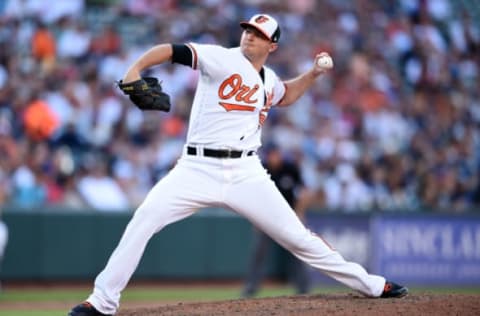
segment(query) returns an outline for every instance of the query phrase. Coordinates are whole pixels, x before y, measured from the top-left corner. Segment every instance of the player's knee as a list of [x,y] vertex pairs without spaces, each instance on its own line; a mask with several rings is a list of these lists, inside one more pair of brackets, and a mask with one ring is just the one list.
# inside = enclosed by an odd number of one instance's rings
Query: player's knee
[[306,230],[299,232],[288,231],[288,229],[286,229],[285,233],[283,236],[285,237],[284,242],[284,247],[288,249],[290,251],[295,253],[298,252],[304,252],[308,250],[310,242],[310,235],[307,230]]
[[323,239],[309,231],[310,230],[305,229],[304,231],[294,233],[290,233],[285,243],[284,247],[293,253],[299,255],[303,255],[308,254],[309,256],[315,254],[316,256],[320,256],[324,257],[335,253],[331,246],[326,243]]
[[158,216],[158,212],[155,212],[155,208],[151,207],[147,204],[143,203],[137,209],[131,221],[135,221],[138,225],[140,225],[145,228],[148,227],[152,227],[152,229],[156,226],[157,226],[159,221]]

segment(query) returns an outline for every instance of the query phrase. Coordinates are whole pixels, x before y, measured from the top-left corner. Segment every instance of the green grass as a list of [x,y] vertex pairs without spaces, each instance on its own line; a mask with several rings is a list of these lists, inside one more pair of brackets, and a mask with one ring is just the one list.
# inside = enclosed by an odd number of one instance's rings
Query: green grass
[[52,290],[48,289],[11,289],[1,293],[0,296],[0,304],[4,302],[35,302],[50,301],[54,300],[59,301],[70,300],[74,297],[80,297],[84,296],[89,292],[86,290],[82,290],[58,289]]
[[[0,293],[0,316],[65,316],[70,307],[86,298],[90,292],[90,288],[36,288],[30,289],[12,288]],[[184,287],[174,286],[170,287],[164,286],[137,286],[126,289],[122,296],[122,303],[127,304],[130,302],[149,302],[156,301],[160,302],[191,301],[204,301],[229,300],[238,298],[241,290],[241,286],[220,286],[206,287],[198,286]],[[416,288],[412,289],[412,293],[450,293],[473,294],[480,295],[480,287],[474,288]],[[258,297],[271,297],[289,295],[294,294],[293,289],[288,287],[274,286],[266,286],[260,292]],[[332,287],[330,288],[319,288],[314,290],[311,294],[322,294],[331,293],[348,292],[349,290],[343,287]],[[33,302],[39,303],[39,307],[35,311],[25,310],[25,307],[19,306],[23,303],[30,304]],[[5,309],[5,305],[11,306],[13,305],[19,308],[13,308]],[[53,302],[53,306],[47,306],[48,302]]]
[[[202,288],[198,287],[190,288],[183,288],[177,287],[167,288],[161,287],[157,288],[149,287],[144,288],[140,287],[139,288],[127,289],[122,295],[122,301],[128,302],[131,301],[150,301],[154,300],[165,301],[179,301],[220,300],[235,299],[239,297],[240,289],[228,287],[222,288]],[[87,297],[90,290],[66,289],[16,289],[9,290],[0,294],[0,307],[3,302],[33,302],[82,300]],[[262,297],[269,296],[276,296],[293,294],[293,290],[286,288],[270,288],[262,290],[258,295]]]
[[[8,289],[7,291],[0,293],[0,316],[65,316],[69,308],[85,299],[90,293],[91,288],[81,289],[72,289],[68,288],[62,289],[56,288],[52,289],[48,288],[42,289]],[[241,287],[226,287],[202,287],[198,286],[190,287],[139,287],[126,288],[122,296],[122,303],[126,304],[130,302],[149,302],[156,301],[160,302],[191,301],[204,301],[227,300],[239,298]],[[294,293],[292,289],[280,287],[268,287],[259,292],[259,297],[263,297],[289,295]],[[16,309],[3,309],[2,305],[15,303],[19,304],[24,303],[30,304],[35,301],[41,306],[34,311],[25,310],[25,307],[20,307]],[[55,302],[55,306],[62,305],[66,307],[61,309],[50,307],[48,308],[41,304],[46,302]]]

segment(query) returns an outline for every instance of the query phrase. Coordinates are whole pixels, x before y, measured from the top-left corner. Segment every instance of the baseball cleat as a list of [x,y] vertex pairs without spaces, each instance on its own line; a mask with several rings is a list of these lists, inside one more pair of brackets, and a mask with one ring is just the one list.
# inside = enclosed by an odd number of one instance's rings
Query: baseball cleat
[[406,296],[408,293],[408,288],[395,283],[390,281],[386,281],[383,292],[382,293],[380,297],[383,298],[400,298]]
[[88,302],[83,302],[72,309],[68,315],[69,316],[112,316],[110,315],[104,314],[100,312]]

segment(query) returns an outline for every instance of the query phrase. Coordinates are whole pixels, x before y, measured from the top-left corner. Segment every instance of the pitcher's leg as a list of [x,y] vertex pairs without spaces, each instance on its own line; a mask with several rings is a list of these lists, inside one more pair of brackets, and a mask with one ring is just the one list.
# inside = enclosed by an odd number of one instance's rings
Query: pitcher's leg
[[[376,275],[370,274],[360,265],[356,263],[347,261],[337,251],[333,249],[318,236],[303,228],[296,229],[294,228],[280,232],[281,236],[272,237],[290,251],[297,257],[307,263],[347,286],[362,293],[367,296],[377,297],[381,295],[385,284],[385,278]],[[299,231],[303,229],[304,232]]]
[[369,274],[363,267],[356,263],[348,262],[335,250],[331,248],[320,238],[306,229],[270,179],[265,174],[265,177],[257,176],[249,182],[243,182],[231,187],[228,197],[229,206],[247,218],[258,228],[266,233],[281,245],[303,261],[349,287],[366,295],[376,297],[381,295],[385,284],[385,279],[380,276]]
[[119,306],[120,294],[127,284],[135,270],[152,235],[159,231],[168,224],[178,221],[193,214],[196,209],[205,206],[200,200],[208,200],[208,188],[213,186],[203,174],[196,177],[196,173],[185,166],[177,167],[152,188],[145,200],[137,210],[128,225],[117,247],[112,254],[103,271],[97,276],[93,293],[87,300],[98,310],[107,314],[114,314]]
[[155,198],[149,198],[163,187],[161,185],[153,188],[149,196],[137,210],[128,225],[118,245],[111,256],[103,271],[95,278],[94,291],[87,300],[100,311],[107,314],[112,314],[118,309],[121,291],[125,288],[127,284],[138,265],[147,244],[153,234],[171,222],[177,221],[192,214],[195,210],[186,210],[180,213],[173,212],[168,200],[164,198],[162,203],[155,202]]

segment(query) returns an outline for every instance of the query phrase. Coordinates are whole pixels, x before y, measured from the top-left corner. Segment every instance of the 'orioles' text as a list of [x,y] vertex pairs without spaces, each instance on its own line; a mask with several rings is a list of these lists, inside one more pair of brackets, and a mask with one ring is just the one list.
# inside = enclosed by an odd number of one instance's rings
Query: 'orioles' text
[[223,81],[219,88],[218,93],[219,98],[223,100],[229,100],[233,99],[239,103],[221,102],[218,103],[228,111],[236,110],[239,111],[249,111],[251,112],[255,110],[255,106],[250,104],[256,103],[259,99],[253,99],[254,95],[259,89],[259,85],[255,84],[253,88],[243,84],[242,77],[238,74],[234,74]]

